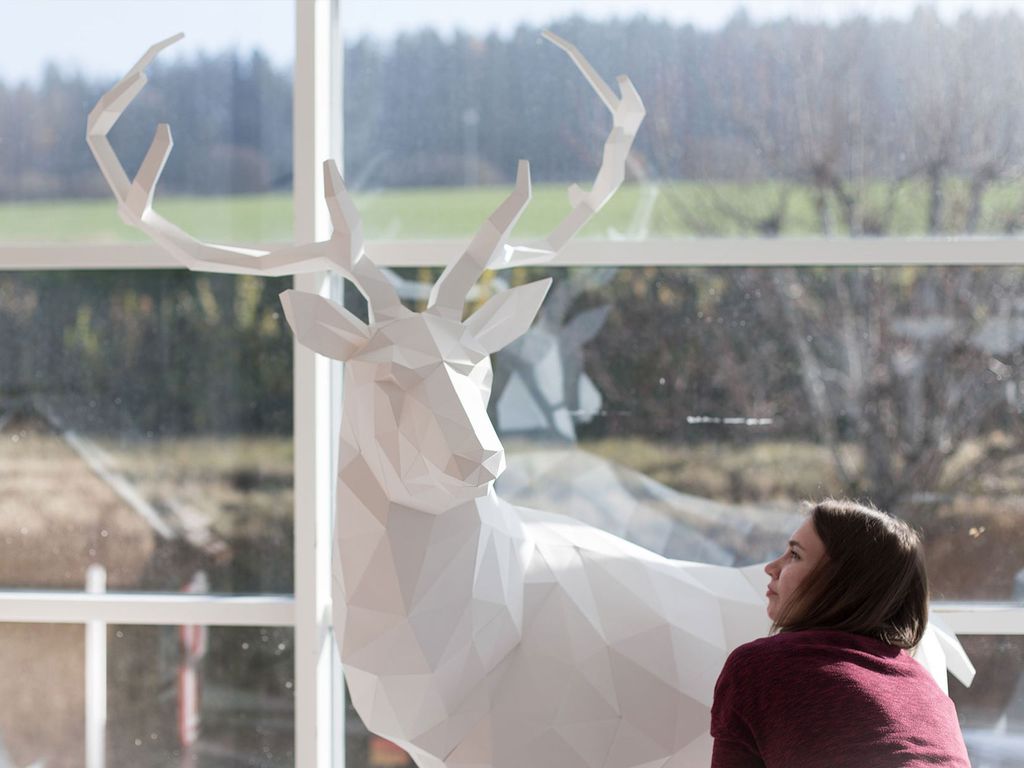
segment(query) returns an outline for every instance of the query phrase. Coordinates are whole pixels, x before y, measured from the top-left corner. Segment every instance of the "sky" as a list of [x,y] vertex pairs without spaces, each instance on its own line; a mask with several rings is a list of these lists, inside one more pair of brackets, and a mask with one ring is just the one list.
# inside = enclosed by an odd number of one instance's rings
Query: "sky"
[[[287,66],[294,57],[294,7],[291,0],[0,0],[0,82],[36,81],[49,61],[68,71],[80,71],[91,77],[116,77],[152,43],[183,30],[187,38],[162,57],[166,60],[234,49],[245,51],[260,48],[277,66]],[[402,33],[432,27],[445,37],[460,29],[480,36],[495,31],[508,34],[520,23],[540,25],[578,13],[597,20],[643,13],[679,24],[690,23],[707,30],[719,27],[742,7],[756,21],[792,16],[835,23],[852,15],[906,18],[921,4],[933,5],[944,19],[953,19],[968,9],[983,14],[1015,8],[1024,14],[1024,0],[847,0],[842,2],[829,0],[342,0],[342,21],[347,39],[368,35],[385,42]]]

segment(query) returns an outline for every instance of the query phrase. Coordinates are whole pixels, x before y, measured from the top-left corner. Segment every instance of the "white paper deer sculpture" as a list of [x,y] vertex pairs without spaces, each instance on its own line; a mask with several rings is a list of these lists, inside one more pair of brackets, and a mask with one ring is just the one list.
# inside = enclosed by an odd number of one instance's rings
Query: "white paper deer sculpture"
[[464,301],[484,269],[551,256],[599,209],[622,181],[625,159],[645,110],[629,79],[619,78],[621,95],[614,94],[572,46],[547,34],[572,56],[614,116],[601,167],[591,192],[570,188],[571,213],[538,249],[506,247],[507,236],[530,198],[529,166],[520,162],[515,188],[434,285],[426,311],[416,314],[404,308],[384,273],[364,256],[358,216],[333,163],[325,164],[327,202],[335,230],[331,240],[265,254],[199,243],[152,211],[153,187],[170,148],[170,131],[162,125],[134,181],[129,182],[105,135],[146,79],[142,71],[166,42],[153,47],[127,76],[103,98],[89,117],[89,142],[128,222],[144,230],[193,269],[283,274],[330,268],[351,277],[370,301],[368,324],[322,297],[287,290],[282,297],[288,319],[300,343],[345,364],[333,589],[336,636],[354,706],[370,729],[406,748],[422,768],[679,768],[709,764],[709,712],[715,679],[730,649],[765,632],[764,577],[757,568],[744,570],[669,560],[566,517],[512,506],[496,495],[492,485],[505,466],[504,452],[486,411],[492,375],[489,355],[526,332],[544,297],[550,281],[522,285],[495,296],[463,321]]

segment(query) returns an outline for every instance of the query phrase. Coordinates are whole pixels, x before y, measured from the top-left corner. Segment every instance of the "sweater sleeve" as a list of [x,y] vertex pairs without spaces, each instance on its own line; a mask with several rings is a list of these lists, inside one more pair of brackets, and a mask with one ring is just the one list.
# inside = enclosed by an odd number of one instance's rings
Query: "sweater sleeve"
[[752,753],[746,744],[722,737],[716,737],[714,741],[711,768],[764,768],[764,762],[756,753]]
[[749,724],[742,710],[742,676],[739,671],[742,666],[741,656],[743,648],[733,652],[727,660],[716,684],[711,716],[711,736],[715,740],[711,768],[763,768],[764,764]]

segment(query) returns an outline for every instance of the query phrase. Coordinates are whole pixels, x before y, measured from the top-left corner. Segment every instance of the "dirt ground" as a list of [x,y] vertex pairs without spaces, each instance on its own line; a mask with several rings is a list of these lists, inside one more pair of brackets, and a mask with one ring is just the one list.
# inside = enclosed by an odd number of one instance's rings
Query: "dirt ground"
[[104,483],[60,437],[31,423],[14,423],[0,433],[0,535],[4,556],[0,560],[0,588],[84,589],[86,568],[94,562],[106,566],[109,589],[128,589],[137,584],[156,545],[156,533],[109,486]]

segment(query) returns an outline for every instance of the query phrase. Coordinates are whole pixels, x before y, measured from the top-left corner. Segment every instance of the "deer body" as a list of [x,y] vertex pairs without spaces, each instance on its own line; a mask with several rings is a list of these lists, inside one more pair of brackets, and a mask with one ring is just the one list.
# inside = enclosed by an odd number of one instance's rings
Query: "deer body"
[[369,300],[368,323],[321,296],[288,290],[281,295],[285,314],[300,344],[346,364],[339,463],[333,583],[335,631],[354,705],[371,730],[404,746],[422,768],[671,768],[707,765],[710,759],[709,712],[715,679],[729,650],[767,630],[763,599],[748,570],[669,560],[568,518],[513,506],[494,493],[494,482],[505,466],[505,454],[486,412],[492,379],[490,355],[521,337],[533,321],[550,285],[549,279],[500,292],[463,320],[464,300],[484,269],[541,261],[556,254],[621,185],[628,152],[645,111],[629,79],[621,77],[617,96],[573,46],[546,32],[576,63],[614,117],[592,190],[569,187],[570,212],[538,248],[505,246],[510,232],[531,197],[528,164],[520,162],[515,188],[434,284],[426,311],[417,314],[404,307],[387,276],[365,256],[358,214],[332,161],[325,163],[325,198],[335,228],[330,240],[266,253],[198,242],[152,210],[153,190],[171,146],[170,130],[161,125],[135,179],[130,182],[105,136],[145,82],[144,67],[176,37],[153,46],[127,76],[102,98],[88,118],[88,140],[126,221],[148,233],[193,269],[274,275],[329,269],[350,277]]
[[421,314],[384,323],[348,360],[345,376],[334,569],[335,624],[353,703],[368,726],[409,750],[421,766],[632,766],[709,754],[708,717],[715,677],[730,648],[765,631],[764,603],[741,570],[671,561],[571,519],[512,506],[495,494],[493,485],[505,459],[485,413],[491,378],[487,347],[457,322]]

